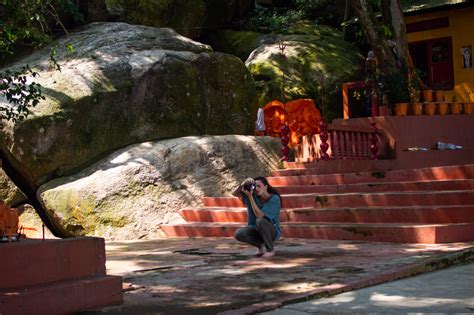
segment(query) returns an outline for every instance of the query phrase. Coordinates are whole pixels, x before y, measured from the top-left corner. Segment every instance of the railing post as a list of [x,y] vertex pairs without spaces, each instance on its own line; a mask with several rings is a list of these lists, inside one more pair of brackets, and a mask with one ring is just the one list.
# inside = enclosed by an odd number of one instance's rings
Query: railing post
[[337,159],[342,159],[342,153],[343,133],[342,135],[341,131],[335,131],[336,135],[337,135],[336,150],[337,153],[336,156]]
[[320,148],[320,159],[324,160],[328,160],[329,159],[329,155],[327,153],[329,146],[327,142],[328,138],[327,126],[328,126],[324,118],[321,118],[320,125],[320,137],[321,141]]
[[370,137],[371,135],[367,133],[364,133],[363,136],[362,148],[363,152],[363,159],[370,159],[371,155],[370,150]]
[[354,140],[355,154],[354,158],[357,159],[361,159],[360,144],[360,132],[354,132]]
[[281,130],[281,134],[280,138],[282,145],[281,152],[282,150],[282,161],[288,161],[289,159],[288,155],[289,153],[288,142],[289,144],[289,127],[285,124],[279,129]]
[[330,159],[335,159],[336,157],[335,138],[335,131],[331,130],[328,131],[330,145],[331,153]]
[[371,123],[372,127],[373,127],[373,131],[370,138],[371,145],[370,146],[370,150],[372,154],[371,158],[373,159],[371,160],[377,160],[377,153],[378,149],[377,145],[378,139],[377,134],[378,132],[375,121],[374,123]]

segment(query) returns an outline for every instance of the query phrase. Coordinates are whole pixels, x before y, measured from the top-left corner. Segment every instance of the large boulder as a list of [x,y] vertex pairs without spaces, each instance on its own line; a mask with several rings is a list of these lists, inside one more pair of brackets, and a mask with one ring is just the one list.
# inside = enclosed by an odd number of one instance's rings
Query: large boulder
[[255,31],[239,31],[228,29],[220,29],[222,30],[217,30],[207,35],[205,40],[212,46],[214,50],[235,55],[245,62],[253,51],[261,45],[275,43],[277,38],[281,37],[278,35],[263,34]]
[[105,0],[110,13],[122,21],[130,23],[158,27],[168,27],[172,28],[182,35],[193,39],[197,38],[204,32],[230,24],[234,19],[238,19],[246,14],[253,8],[254,4],[253,0],[155,0],[143,1],[129,0]]
[[6,145],[18,162],[29,170],[35,180],[42,184],[49,179],[74,173],[116,149],[135,143],[154,140],[192,135],[215,134],[247,134],[253,131],[253,122],[256,110],[254,81],[243,63],[235,56],[212,52],[210,47],[181,36],[172,30],[118,23],[93,23],[57,42],[56,47],[64,47],[71,41],[76,49],[71,53],[58,51],[56,58],[61,66],[60,72],[51,67],[49,49],[40,50],[12,67],[28,64],[41,75],[34,80],[42,84],[46,100],[41,102],[26,120],[5,125],[3,129]]
[[92,235],[101,236],[110,239],[124,239],[151,238],[160,236],[159,225],[179,219],[178,208],[202,205],[201,196],[220,196],[229,195],[234,187],[245,178],[261,175],[268,176],[279,164],[280,141],[276,138],[228,135],[207,137],[187,137],[133,145],[116,152],[85,170],[73,176],[56,179],[42,186],[39,193],[50,216],[66,236]]
[[[363,58],[356,47],[343,40],[342,33],[332,27],[313,24],[303,21],[291,27],[281,36],[276,38],[274,42],[262,45],[252,52],[245,64],[253,75],[257,86],[258,103],[261,107],[273,99],[292,100],[302,98],[310,98],[315,99],[324,116],[329,120],[342,115],[342,97],[341,88],[343,83],[351,81],[358,77],[361,70]],[[284,49],[284,56],[280,55],[282,45]]]
[[[358,48],[343,40],[341,32],[329,26],[319,25],[306,21],[302,21],[279,33],[265,34],[249,31],[220,30],[209,36],[209,42],[216,50],[233,54],[246,61],[246,65],[256,80],[259,107],[274,99],[289,100],[301,98],[312,98],[317,101],[317,105],[321,108],[328,119],[339,117],[342,113],[342,98],[341,91],[342,83],[351,81],[358,77],[362,69],[363,59]],[[280,44],[285,45],[283,58],[281,54]]]

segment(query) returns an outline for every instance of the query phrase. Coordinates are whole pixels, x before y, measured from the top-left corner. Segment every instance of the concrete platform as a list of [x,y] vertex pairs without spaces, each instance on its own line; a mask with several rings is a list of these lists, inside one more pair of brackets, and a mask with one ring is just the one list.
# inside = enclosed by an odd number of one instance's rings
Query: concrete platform
[[96,276],[105,275],[105,247],[104,240],[100,238],[88,237],[90,238],[48,239],[44,242],[40,239],[23,239],[19,242],[5,243],[0,245],[0,257],[7,257],[8,263],[2,264],[0,275],[1,274],[0,289],[30,286],[64,280],[73,279],[94,275]]
[[118,304],[122,303],[122,277],[106,275],[105,260],[105,239],[93,237],[79,237],[68,239],[22,239],[18,242],[0,244],[0,314],[22,314],[48,315],[63,314],[68,314],[92,308]]
[[418,244],[370,243],[356,241],[337,241],[286,239],[278,242],[276,248],[277,256],[267,260],[253,257],[254,249],[230,239],[161,239],[124,242],[110,242],[106,244],[108,274],[123,276],[129,291],[124,294],[124,304],[99,310],[86,312],[85,314],[198,314],[249,314],[278,308],[286,303],[335,294],[414,275],[474,259],[474,243],[438,244],[434,245]]
[[355,291],[343,293],[335,296],[287,305],[279,309],[263,313],[267,315],[294,315],[317,314],[424,314],[465,314],[474,312],[474,291],[471,286],[474,281],[474,262],[459,265],[409,278],[370,287]]

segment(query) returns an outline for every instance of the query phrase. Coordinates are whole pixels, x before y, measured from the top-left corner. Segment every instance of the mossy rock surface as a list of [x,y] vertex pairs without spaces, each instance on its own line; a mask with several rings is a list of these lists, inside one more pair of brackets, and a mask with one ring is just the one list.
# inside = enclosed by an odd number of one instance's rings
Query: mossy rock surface
[[[259,106],[263,106],[268,102],[275,99],[286,101],[301,98],[314,98],[319,108],[323,109],[325,118],[331,119],[342,116],[342,96],[341,89],[344,82],[352,81],[359,76],[363,62],[363,58],[358,49],[342,39],[342,33],[336,29],[329,26],[315,24],[308,21],[302,21],[278,33],[267,34],[245,31],[221,30],[210,36],[209,42],[216,50],[231,53],[246,61],[246,65],[256,81]],[[281,50],[279,46],[282,42],[285,46],[284,52],[285,57],[281,57]]]
[[59,178],[47,183],[41,187],[38,193],[55,225],[67,236],[95,235],[112,239],[131,239],[160,237],[159,225],[180,220],[178,210],[185,207],[201,206],[201,196],[228,196],[232,191],[245,177],[268,176],[278,167],[281,144],[278,138],[229,135],[224,136],[188,137],[132,145],[114,153],[74,176]]
[[0,171],[0,199],[7,207],[11,207],[19,205],[25,203],[27,200],[26,196],[17,188],[1,168]]
[[[253,79],[245,66],[237,57],[220,53],[213,53],[209,46],[192,41],[177,34],[172,30],[141,26],[134,26],[123,23],[93,23],[70,36],[77,50],[73,53],[62,52],[56,56],[62,68],[61,72],[51,69],[49,63],[49,49],[40,51],[20,62],[27,63],[40,74],[37,81],[42,84],[46,100],[41,102],[26,120],[5,126],[3,130],[7,145],[16,159],[31,172],[35,180],[42,183],[50,179],[74,173],[116,150],[124,146],[145,141],[193,135],[214,134],[247,134],[253,132],[253,118],[256,112],[255,87]],[[56,44],[63,48],[68,39],[62,39]]]
[[218,30],[209,34],[206,38],[210,45],[217,51],[235,55],[244,61],[248,58],[252,51],[264,43],[266,39],[268,40],[272,36],[251,31],[238,31],[225,29],[223,30]]

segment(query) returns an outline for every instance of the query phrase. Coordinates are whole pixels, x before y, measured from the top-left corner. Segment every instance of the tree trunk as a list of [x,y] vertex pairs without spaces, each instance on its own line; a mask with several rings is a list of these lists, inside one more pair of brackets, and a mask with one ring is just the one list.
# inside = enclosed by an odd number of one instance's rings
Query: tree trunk
[[401,5],[400,0],[381,0],[381,8],[383,20],[386,25],[390,26],[393,33],[393,37],[395,41],[397,54],[400,59],[407,62],[409,58],[409,49],[406,37],[406,26],[404,22],[402,9]]
[[[346,0],[345,3],[344,20],[344,22],[347,22],[349,20],[350,14],[350,9],[351,7],[350,0]],[[343,39],[346,40],[347,34],[347,26],[344,26],[343,29]]]
[[26,168],[21,166],[14,156],[10,152],[6,146],[4,141],[0,138],[0,157],[1,165],[5,173],[10,179],[23,193],[28,199],[28,203],[33,206],[43,222],[56,237],[64,237],[59,229],[54,224],[49,217],[41,201],[37,196],[37,191],[39,186]]
[[351,0],[352,7],[364,31],[368,43],[372,49],[376,57],[379,68],[382,72],[392,75],[398,71],[395,57],[390,47],[388,46],[387,39],[379,26],[379,23],[374,13],[367,0]]
[[411,82],[416,76],[415,69],[412,65],[406,38],[406,27],[404,21],[400,0],[380,0],[380,10],[382,14],[382,24],[376,17],[373,9],[368,2],[368,0],[351,0],[351,4],[365,34],[368,42],[375,54],[378,65],[377,79],[382,82],[383,88],[382,93],[387,94],[391,104],[399,102],[408,102],[410,99]]
[[409,87],[413,89],[413,81],[418,81],[418,85],[423,88],[427,88],[425,84],[421,80],[416,72],[416,68],[413,64],[409,50],[409,47],[407,39],[406,27],[403,16],[403,11],[400,0],[381,0],[380,4],[381,6],[382,17],[385,24],[389,26],[393,35],[396,45],[397,54],[400,60],[406,65],[407,69],[409,83]]

